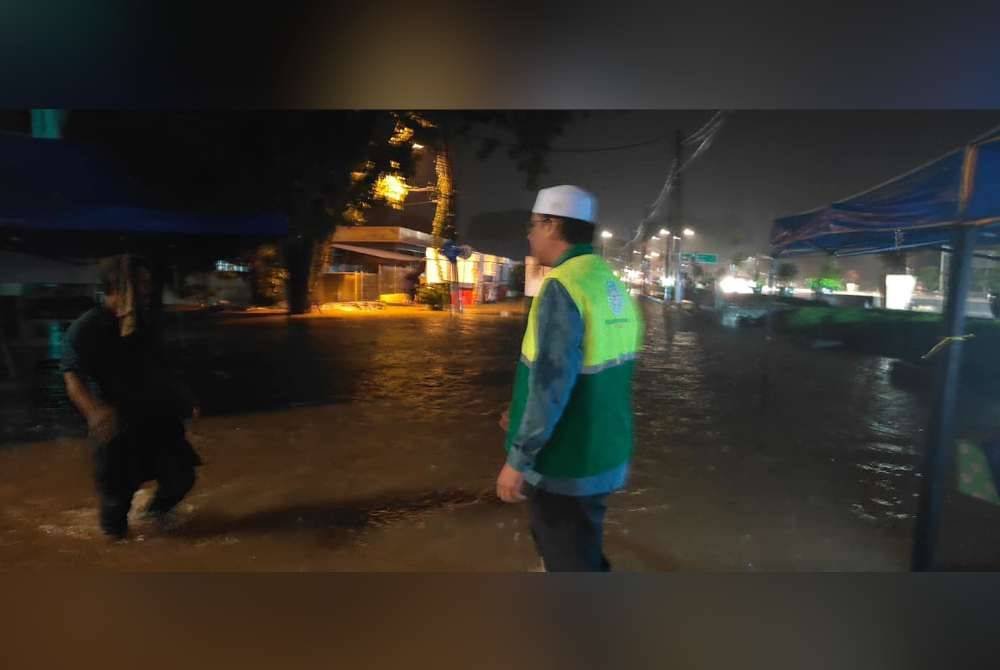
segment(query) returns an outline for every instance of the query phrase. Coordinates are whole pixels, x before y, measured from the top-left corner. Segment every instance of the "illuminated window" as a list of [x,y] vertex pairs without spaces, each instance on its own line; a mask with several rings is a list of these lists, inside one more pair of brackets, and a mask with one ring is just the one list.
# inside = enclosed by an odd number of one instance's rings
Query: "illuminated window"
[[215,265],[216,271],[221,272],[225,272],[244,273],[249,272],[249,267],[245,265],[234,264],[226,261],[218,260]]

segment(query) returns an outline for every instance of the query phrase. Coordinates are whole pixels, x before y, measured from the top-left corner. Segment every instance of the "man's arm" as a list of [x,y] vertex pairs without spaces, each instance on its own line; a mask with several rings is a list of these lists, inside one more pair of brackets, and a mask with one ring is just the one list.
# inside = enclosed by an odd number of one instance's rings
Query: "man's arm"
[[91,435],[100,440],[105,441],[111,438],[117,430],[116,414],[113,409],[94,396],[84,378],[90,376],[92,352],[93,325],[81,319],[73,324],[67,333],[63,345],[63,353],[60,365],[69,399],[84,417],[87,422]]
[[508,455],[507,464],[519,472],[531,469],[538,454],[550,438],[563,414],[578,376],[582,368],[584,327],[582,315],[563,285],[556,280],[549,279],[541,293],[537,321],[537,357],[529,372],[528,393],[524,413]]
[[70,400],[81,413],[87,422],[91,436],[101,441],[108,441],[117,433],[117,415],[113,408],[99,401],[94,395],[80,376],[75,372],[64,372],[64,379]]
[[102,405],[90,390],[85,382],[76,371],[70,371],[64,373],[63,376],[68,396],[72,403],[89,422],[91,417],[97,412]]

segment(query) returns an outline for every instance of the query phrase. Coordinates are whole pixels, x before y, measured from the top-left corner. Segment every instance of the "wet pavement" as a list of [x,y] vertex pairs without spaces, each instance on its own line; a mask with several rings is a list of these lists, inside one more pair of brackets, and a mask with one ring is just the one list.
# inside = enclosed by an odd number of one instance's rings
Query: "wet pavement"
[[[166,534],[135,521],[132,541],[111,546],[98,533],[82,423],[68,406],[54,369],[42,367],[33,392],[5,397],[0,448],[0,567],[171,570],[523,571],[537,566],[524,507],[501,505],[491,491],[503,455],[497,417],[509,396],[523,316],[397,312],[386,314],[343,314],[327,318],[259,317],[191,323],[174,332],[176,361],[200,396],[206,416],[192,427],[191,439],[205,460],[197,487],[182,507],[181,526]],[[613,497],[607,522],[607,551],[617,570],[901,571],[908,568],[918,477],[915,473],[928,400],[889,384],[890,360],[841,352],[817,352],[780,340],[766,341],[763,330],[722,328],[707,318],[645,304],[648,334],[636,381],[637,447],[630,488]],[[995,520],[995,511],[962,503],[947,542],[967,549]],[[980,402],[963,404],[963,430],[989,434],[999,413]]]

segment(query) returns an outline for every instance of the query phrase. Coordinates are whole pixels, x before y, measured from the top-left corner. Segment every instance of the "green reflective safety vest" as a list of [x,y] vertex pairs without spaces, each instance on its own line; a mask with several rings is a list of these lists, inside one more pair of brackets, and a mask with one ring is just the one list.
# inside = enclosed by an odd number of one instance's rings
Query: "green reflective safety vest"
[[[625,285],[616,278],[605,261],[591,252],[571,257],[556,266],[543,280],[539,294],[543,293],[548,282],[557,280],[565,288],[581,314],[584,326],[582,369],[573,388],[567,405],[552,435],[535,460],[534,470],[543,476],[563,478],[583,478],[603,473],[623,465],[631,458],[633,444],[632,378],[637,354],[642,345],[643,325],[638,306]],[[509,450],[520,426],[527,399],[531,369],[537,357],[538,315],[540,301],[536,298],[531,307],[517,371],[510,413],[510,430],[505,447]]]

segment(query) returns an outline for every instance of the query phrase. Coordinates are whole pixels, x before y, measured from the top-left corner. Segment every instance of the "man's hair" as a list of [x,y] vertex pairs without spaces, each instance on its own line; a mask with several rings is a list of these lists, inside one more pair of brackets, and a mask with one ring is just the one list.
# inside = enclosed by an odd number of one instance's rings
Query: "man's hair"
[[[106,295],[117,294],[120,288],[126,280],[130,281],[134,279],[135,273],[140,269],[150,270],[149,263],[142,257],[129,254],[123,254],[101,259],[98,265],[99,284],[102,292]],[[123,276],[124,272],[128,276]]]
[[589,244],[593,243],[596,231],[596,225],[585,221],[571,218],[561,217],[551,217],[560,222],[559,229],[561,235],[565,241],[572,245]]

